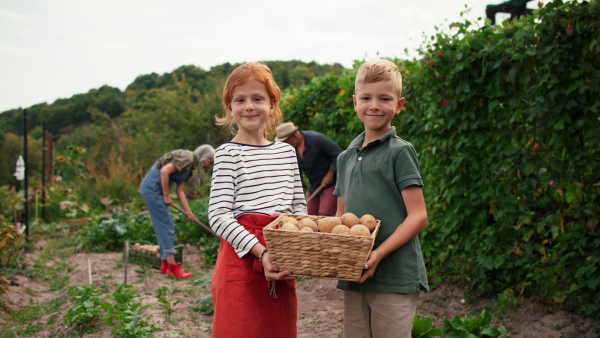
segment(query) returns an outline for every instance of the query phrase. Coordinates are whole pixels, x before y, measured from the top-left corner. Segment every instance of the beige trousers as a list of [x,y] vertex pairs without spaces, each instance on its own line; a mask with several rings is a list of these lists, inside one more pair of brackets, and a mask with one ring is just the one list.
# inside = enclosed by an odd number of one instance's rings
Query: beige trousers
[[379,292],[362,292],[344,291],[344,338],[410,338],[415,314],[418,297],[418,293],[408,294],[389,293]]

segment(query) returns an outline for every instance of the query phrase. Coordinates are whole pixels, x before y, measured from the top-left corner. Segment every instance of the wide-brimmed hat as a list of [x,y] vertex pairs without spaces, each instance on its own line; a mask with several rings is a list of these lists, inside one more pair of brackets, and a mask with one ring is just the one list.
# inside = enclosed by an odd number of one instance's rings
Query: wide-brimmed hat
[[280,124],[276,129],[276,137],[275,141],[282,142],[286,140],[296,132],[299,128],[295,126],[293,122],[287,122]]

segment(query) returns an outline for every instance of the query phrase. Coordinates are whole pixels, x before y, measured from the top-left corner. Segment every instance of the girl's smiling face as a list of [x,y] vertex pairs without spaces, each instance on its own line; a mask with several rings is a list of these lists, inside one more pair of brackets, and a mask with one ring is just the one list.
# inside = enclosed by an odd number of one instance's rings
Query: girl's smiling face
[[273,107],[269,94],[265,86],[261,83],[257,81],[251,80],[245,84],[234,88],[231,102],[228,105],[228,109],[238,127],[238,133],[251,134],[259,133],[262,135],[265,124]]

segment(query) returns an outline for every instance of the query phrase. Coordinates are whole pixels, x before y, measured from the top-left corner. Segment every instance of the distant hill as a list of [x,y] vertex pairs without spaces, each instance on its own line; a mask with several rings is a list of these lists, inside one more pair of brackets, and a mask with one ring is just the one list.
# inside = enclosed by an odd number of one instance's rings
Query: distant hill
[[[47,130],[56,136],[68,133],[77,127],[93,121],[92,110],[105,113],[112,118],[118,117],[126,111],[132,108],[136,101],[127,98],[135,98],[147,91],[155,89],[174,89],[175,84],[178,79],[185,79],[186,83],[202,95],[213,95],[221,92],[223,84],[229,73],[240,64],[225,63],[206,70],[196,66],[190,65],[181,66],[172,72],[161,74],[153,73],[138,76],[132,83],[127,86],[124,92],[115,87],[105,86],[95,89],[90,89],[87,93],[75,94],[71,98],[59,99],[50,104],[46,103],[40,103],[26,108],[28,113],[28,131],[42,126],[42,122],[46,121]],[[312,78],[328,73],[341,73],[345,68],[339,64],[323,65],[312,62],[307,63],[295,60],[289,61],[264,61],[272,70],[275,78],[282,90],[292,86],[308,83]],[[18,135],[22,133],[22,111],[17,108],[0,113],[0,133],[10,132]]]

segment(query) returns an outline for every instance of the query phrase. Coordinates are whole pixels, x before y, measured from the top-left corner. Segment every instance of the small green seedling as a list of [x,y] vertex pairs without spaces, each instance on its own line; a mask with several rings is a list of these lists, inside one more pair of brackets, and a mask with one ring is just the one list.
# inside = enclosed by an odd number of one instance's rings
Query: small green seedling
[[491,314],[484,308],[479,317],[473,317],[470,315],[464,318],[457,316],[451,321],[444,319],[443,332],[447,337],[451,337],[495,338],[507,333],[504,325],[498,328],[494,326],[489,326],[492,319]]

